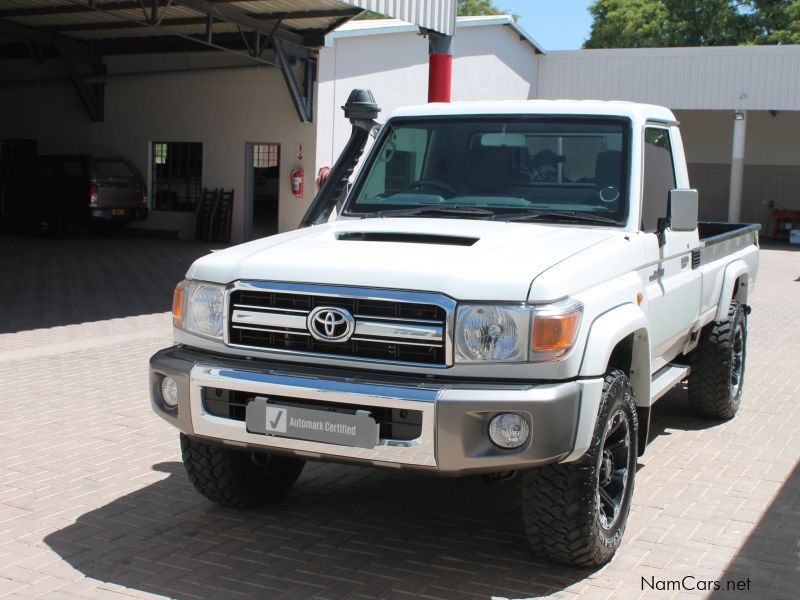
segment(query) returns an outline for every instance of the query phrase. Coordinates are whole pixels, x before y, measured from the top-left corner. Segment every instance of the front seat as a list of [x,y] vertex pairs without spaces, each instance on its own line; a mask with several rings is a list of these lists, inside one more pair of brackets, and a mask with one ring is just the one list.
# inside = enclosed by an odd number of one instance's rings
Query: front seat
[[595,184],[601,200],[609,204],[614,204],[619,198],[620,191],[621,165],[622,152],[613,150],[601,152],[597,155],[595,173]]
[[502,194],[508,191],[514,181],[516,148],[499,146],[483,146],[478,142],[466,152],[464,165],[465,180],[473,192],[484,194]]

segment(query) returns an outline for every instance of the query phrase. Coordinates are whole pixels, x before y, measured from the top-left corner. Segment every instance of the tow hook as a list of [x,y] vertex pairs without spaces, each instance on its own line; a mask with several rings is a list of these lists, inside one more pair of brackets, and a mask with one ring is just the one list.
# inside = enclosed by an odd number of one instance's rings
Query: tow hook
[[518,472],[517,470],[512,470],[508,471],[504,471],[495,473],[490,473],[482,475],[482,478],[489,483],[493,483],[507,481],[514,479]]

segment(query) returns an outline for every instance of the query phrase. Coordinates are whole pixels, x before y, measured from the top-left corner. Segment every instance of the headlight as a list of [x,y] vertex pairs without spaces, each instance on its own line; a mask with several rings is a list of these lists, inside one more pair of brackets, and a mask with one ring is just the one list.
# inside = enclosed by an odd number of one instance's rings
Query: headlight
[[544,361],[558,359],[570,350],[576,339],[582,312],[582,303],[572,300],[565,300],[552,304],[535,306],[463,305],[459,307],[456,322],[455,345],[455,360],[459,363]]
[[173,324],[177,327],[189,332],[209,337],[222,338],[224,307],[224,287],[217,285],[187,280],[180,283],[176,288],[173,300]]
[[526,361],[528,356],[528,343],[530,332],[530,308],[520,306],[466,305],[458,308],[456,331],[456,361],[461,362],[479,362],[488,361],[507,362]]

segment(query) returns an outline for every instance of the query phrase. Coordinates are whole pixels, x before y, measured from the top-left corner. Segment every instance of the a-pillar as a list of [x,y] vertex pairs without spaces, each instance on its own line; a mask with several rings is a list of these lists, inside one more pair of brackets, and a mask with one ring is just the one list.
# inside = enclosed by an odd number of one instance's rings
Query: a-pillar
[[731,164],[730,191],[728,209],[728,221],[736,223],[740,222],[741,218],[741,212],[746,140],[747,115],[746,111],[736,111],[734,115],[734,123]]
[[423,32],[428,36],[429,44],[429,75],[428,102],[450,102],[451,98],[452,66],[452,52],[453,36],[428,30]]

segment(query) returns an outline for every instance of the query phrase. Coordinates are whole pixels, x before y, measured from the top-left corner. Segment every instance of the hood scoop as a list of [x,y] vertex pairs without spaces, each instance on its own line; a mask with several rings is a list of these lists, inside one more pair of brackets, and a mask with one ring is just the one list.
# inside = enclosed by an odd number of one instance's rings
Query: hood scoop
[[471,246],[478,242],[480,238],[445,235],[429,234],[381,232],[376,231],[364,232],[358,232],[350,231],[348,232],[341,232],[336,235],[336,239],[340,241],[392,242],[397,243],[462,246]]

